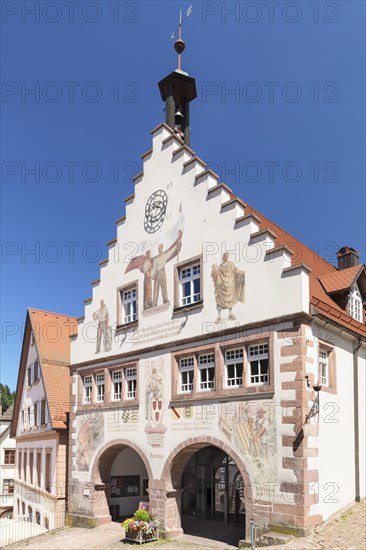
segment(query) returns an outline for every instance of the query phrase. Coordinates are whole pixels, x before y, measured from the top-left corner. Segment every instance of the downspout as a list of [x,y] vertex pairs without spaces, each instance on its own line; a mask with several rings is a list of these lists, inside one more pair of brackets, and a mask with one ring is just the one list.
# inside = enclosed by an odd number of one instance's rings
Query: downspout
[[355,501],[360,503],[360,470],[359,447],[359,410],[358,387],[358,352],[361,346],[361,339],[357,338],[354,344],[353,349],[353,386],[354,400],[353,398],[354,406],[354,443],[355,465]]

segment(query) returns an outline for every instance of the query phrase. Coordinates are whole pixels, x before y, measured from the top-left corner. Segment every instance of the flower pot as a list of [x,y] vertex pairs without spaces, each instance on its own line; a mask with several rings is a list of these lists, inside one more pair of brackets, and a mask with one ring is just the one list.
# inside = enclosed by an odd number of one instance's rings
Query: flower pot
[[148,534],[144,533],[140,530],[135,531],[127,530],[125,536],[125,540],[135,542],[139,544],[144,544],[142,543],[154,541],[159,539],[159,528],[155,528],[151,534]]

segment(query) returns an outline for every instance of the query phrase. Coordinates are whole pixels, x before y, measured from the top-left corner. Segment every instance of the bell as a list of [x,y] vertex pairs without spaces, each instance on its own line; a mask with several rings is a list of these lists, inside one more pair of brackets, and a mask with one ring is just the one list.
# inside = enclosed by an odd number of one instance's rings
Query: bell
[[181,108],[177,108],[175,115],[175,123],[177,126],[181,126],[184,122],[184,116],[181,110]]

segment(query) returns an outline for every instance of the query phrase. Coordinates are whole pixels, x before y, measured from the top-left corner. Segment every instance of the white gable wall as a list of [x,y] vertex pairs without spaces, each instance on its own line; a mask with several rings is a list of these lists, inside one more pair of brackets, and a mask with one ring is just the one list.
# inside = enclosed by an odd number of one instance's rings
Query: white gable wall
[[[119,223],[117,229],[117,243],[109,249],[109,263],[101,268],[100,282],[93,285],[93,301],[85,306],[85,322],[80,324],[79,337],[71,344],[71,363],[75,364],[93,358],[95,353],[96,323],[92,317],[103,299],[109,310],[110,325],[115,328],[117,321],[117,288],[138,280],[139,292],[139,330],[172,320],[172,311],[174,303],[174,264],[203,254],[203,293],[204,305],[202,313],[191,315],[188,323],[179,336],[175,334],[174,339],[190,337],[206,329],[212,331],[216,329],[214,322],[217,315],[211,270],[214,263],[220,264],[225,251],[230,251],[230,259],[240,269],[245,271],[246,281],[245,304],[237,304],[234,311],[237,324],[245,324],[301,311],[308,311],[309,295],[308,274],[302,270],[283,273],[283,269],[291,265],[290,255],[282,251],[269,256],[265,253],[276,244],[269,238],[251,240],[251,235],[258,231],[258,226],[252,219],[235,224],[235,219],[245,214],[245,209],[238,204],[222,208],[222,204],[229,200],[230,196],[226,190],[218,187],[215,179],[210,175],[195,182],[195,174],[204,170],[200,164],[192,164],[184,170],[183,165],[189,154],[171,155],[181,145],[173,139],[165,146],[161,142],[170,135],[164,127],[155,133],[153,141],[154,151],[144,162],[144,175],[136,185],[135,197],[127,202],[125,219]],[[156,256],[158,244],[163,243],[166,251],[178,236],[178,226],[183,230],[182,247],[178,257],[168,262],[165,267],[170,305],[168,310],[144,318],[141,314],[143,295],[143,274],[137,269],[125,273],[126,268],[133,257],[145,254],[148,248]],[[160,188],[168,194],[167,216],[161,228],[155,233],[149,235],[144,228],[144,215],[146,202],[151,194]],[[111,354],[120,352],[121,335],[114,338]],[[131,347],[127,340],[123,345],[123,351],[129,351]],[[227,320],[225,327],[235,326],[235,322]],[[140,345],[136,342],[132,348],[139,349]],[[215,190],[208,194],[209,187]]]

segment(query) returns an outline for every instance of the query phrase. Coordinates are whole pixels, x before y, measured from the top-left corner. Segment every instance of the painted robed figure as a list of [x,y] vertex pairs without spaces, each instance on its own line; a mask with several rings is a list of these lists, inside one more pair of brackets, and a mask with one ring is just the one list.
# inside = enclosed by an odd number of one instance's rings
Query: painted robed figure
[[233,308],[238,302],[243,303],[245,302],[245,272],[238,269],[233,262],[229,260],[229,253],[225,252],[223,255],[223,261],[219,266],[216,262],[212,267],[211,276],[213,280],[215,291],[215,300],[216,300],[218,316],[215,322],[218,323],[221,321],[221,314],[222,310],[227,309],[229,310],[229,319],[233,320],[237,319],[233,312]]

